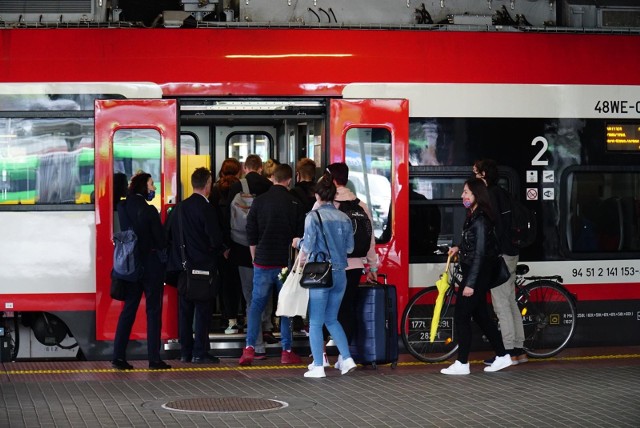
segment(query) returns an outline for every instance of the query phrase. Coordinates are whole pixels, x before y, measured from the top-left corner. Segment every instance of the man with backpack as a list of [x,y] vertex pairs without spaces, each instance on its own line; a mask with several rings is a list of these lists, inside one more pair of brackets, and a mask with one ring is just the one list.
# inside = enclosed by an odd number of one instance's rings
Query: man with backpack
[[[259,155],[251,154],[245,160],[243,165],[245,176],[239,181],[232,184],[229,190],[228,203],[229,212],[227,216],[230,222],[230,232],[231,240],[229,260],[238,266],[242,291],[247,306],[246,310],[248,316],[252,302],[253,280],[253,264],[246,232],[246,220],[250,208],[255,198],[269,190],[272,185],[271,181],[262,175],[263,164]],[[259,332],[255,346],[256,359],[266,359],[266,354],[262,332]],[[247,316],[244,321],[247,324]]]
[[[491,289],[492,304],[499,321],[501,334],[506,352],[511,356],[513,365],[525,363],[529,360],[523,349],[524,335],[522,317],[516,301],[515,292],[515,272],[519,259],[519,250],[513,231],[513,219],[514,205],[512,196],[498,184],[499,175],[496,162],[490,159],[485,159],[475,162],[473,169],[476,177],[484,180],[490,195],[496,218],[495,230],[498,240],[500,252],[512,275],[507,282]],[[493,358],[484,362],[490,366],[493,362]]]
[[[358,286],[365,268],[364,262],[365,258],[369,267],[366,280],[377,281],[378,259],[375,249],[375,237],[372,230],[372,217],[369,209],[365,203],[359,199],[347,186],[349,175],[349,169],[346,163],[339,162],[328,165],[327,169],[331,174],[337,189],[334,202],[340,210],[344,212],[351,218],[354,231],[354,251],[348,255],[348,265],[346,269],[347,283],[345,291],[338,315],[338,320],[343,328],[350,343],[356,330],[356,299]],[[340,368],[341,358],[336,364],[336,368]]]

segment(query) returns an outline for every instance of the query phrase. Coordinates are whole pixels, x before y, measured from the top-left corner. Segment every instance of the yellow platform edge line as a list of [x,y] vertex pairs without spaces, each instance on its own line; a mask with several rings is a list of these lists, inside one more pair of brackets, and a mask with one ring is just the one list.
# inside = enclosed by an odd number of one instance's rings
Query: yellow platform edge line
[[[177,367],[165,370],[153,370],[146,368],[135,368],[132,370],[119,370],[111,368],[76,369],[60,370],[51,369],[47,370],[6,370],[0,374],[11,375],[27,375],[60,374],[123,373],[123,374],[153,372],[161,373],[166,372],[204,372],[227,371],[283,370],[300,369],[307,368],[307,365],[271,365],[212,367],[214,366],[195,367]],[[640,358],[640,354],[620,354],[615,355],[578,356],[570,357],[530,358],[528,362],[563,361],[578,361]],[[433,364],[450,364],[450,360],[437,363],[429,363],[417,361],[410,361],[408,362],[400,362],[396,365],[403,367],[432,365]],[[473,360],[469,363],[480,364],[484,360]]]

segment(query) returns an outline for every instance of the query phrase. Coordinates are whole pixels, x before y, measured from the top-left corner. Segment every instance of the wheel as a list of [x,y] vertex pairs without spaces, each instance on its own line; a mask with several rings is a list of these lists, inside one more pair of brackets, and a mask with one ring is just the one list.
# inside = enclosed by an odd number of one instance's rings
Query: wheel
[[454,354],[458,346],[454,336],[454,324],[455,294],[452,289],[448,290],[441,310],[439,327],[434,341],[430,342],[429,337],[435,302],[438,295],[437,287],[433,286],[420,291],[410,300],[405,309],[402,317],[401,334],[406,349],[418,360],[426,362],[438,362],[446,360]]
[[397,367],[398,362],[396,361],[397,362],[392,362],[391,364],[391,368],[394,369]]
[[576,316],[576,309],[574,299],[563,287],[552,281],[543,280],[530,283],[518,292],[517,298],[519,306],[523,315],[523,324],[525,336],[524,349],[529,356],[536,358],[550,357],[560,352],[569,342],[575,330]]

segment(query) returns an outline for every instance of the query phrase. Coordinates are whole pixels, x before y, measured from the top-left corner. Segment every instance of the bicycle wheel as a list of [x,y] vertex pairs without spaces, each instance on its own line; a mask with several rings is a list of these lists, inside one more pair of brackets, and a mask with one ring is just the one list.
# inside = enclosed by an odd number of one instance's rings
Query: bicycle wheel
[[458,346],[454,336],[454,325],[455,293],[451,288],[447,291],[441,312],[439,326],[435,340],[431,344],[429,337],[434,311],[434,306],[438,293],[437,287],[433,286],[423,289],[411,299],[403,312],[401,330],[402,338],[406,349],[418,360],[426,362],[438,362],[446,360],[456,351]]
[[522,288],[518,293],[517,299],[523,316],[523,324],[525,336],[524,349],[529,356],[537,358],[550,357],[557,354],[568,344],[575,330],[576,316],[576,309],[574,299],[563,287],[552,281],[540,280],[531,283]]

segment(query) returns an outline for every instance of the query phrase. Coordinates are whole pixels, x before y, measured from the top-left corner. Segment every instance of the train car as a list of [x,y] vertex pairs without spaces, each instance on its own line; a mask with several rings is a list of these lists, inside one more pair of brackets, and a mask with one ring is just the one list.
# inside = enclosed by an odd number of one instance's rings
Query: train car
[[[640,74],[640,37],[629,35],[502,31],[415,30],[335,28],[270,28],[246,26],[223,28],[167,29],[121,28],[0,28],[0,309],[3,315],[3,359],[56,358],[109,359],[121,303],[109,298],[113,245],[114,172],[130,176],[140,169],[151,173],[159,187],[154,203],[164,220],[168,208],[190,194],[188,178],[194,166],[206,165],[216,172],[226,156],[242,159],[251,153],[293,164],[301,157],[311,157],[321,166],[340,160],[350,165],[352,190],[372,208],[381,270],[397,288],[400,314],[414,290],[433,284],[445,265],[441,247],[457,242],[464,216],[459,194],[476,158],[494,158],[501,167],[501,182],[536,215],[537,239],[520,254],[534,275],[560,274],[578,303],[577,332],[570,346],[639,344],[640,324]],[[168,344],[177,338],[176,292],[166,286],[162,337]],[[145,338],[144,317],[139,316],[131,338],[141,343]],[[134,346],[131,352],[144,354],[145,346]]]

